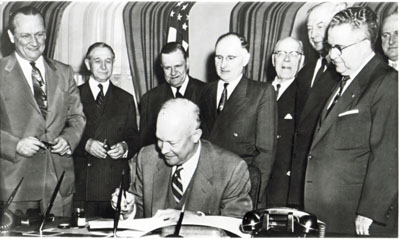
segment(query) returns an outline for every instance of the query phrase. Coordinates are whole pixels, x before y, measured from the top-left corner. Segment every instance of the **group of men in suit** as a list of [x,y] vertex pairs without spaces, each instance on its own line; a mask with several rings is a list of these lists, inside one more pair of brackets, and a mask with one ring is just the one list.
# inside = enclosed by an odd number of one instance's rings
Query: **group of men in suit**
[[[215,64],[218,80],[207,84],[188,76],[189,62],[185,49],[177,42],[165,44],[161,52],[161,64],[166,82],[146,93],[141,100],[140,134],[137,128],[135,107],[132,96],[113,85],[110,81],[115,55],[111,47],[104,43],[95,43],[89,48],[84,62],[91,74],[89,80],[77,90],[70,67],[42,56],[45,46],[46,35],[43,18],[37,10],[31,7],[20,8],[11,16],[8,34],[15,47],[15,53],[0,60],[0,167],[0,201],[5,201],[22,176],[25,180],[11,208],[23,210],[32,207],[46,208],[54,186],[63,171],[67,172],[55,202],[54,215],[70,216],[76,175],[76,203],[80,203],[93,215],[110,216],[109,194],[115,207],[118,190],[111,192],[119,185],[121,170],[129,171],[128,160],[142,147],[131,161],[131,185],[123,201],[122,211],[125,218],[157,216],[177,213],[183,208],[195,212],[240,217],[255,206],[293,206],[315,214],[319,219],[327,223],[327,232],[367,235],[395,235],[397,228],[397,150],[398,146],[397,133],[398,112],[397,105],[397,71],[389,67],[372,49],[378,34],[376,14],[368,7],[351,7],[334,3],[321,3],[311,9],[307,21],[308,34],[311,45],[320,55],[316,62],[309,63],[298,72],[304,61],[302,43],[290,37],[277,42],[272,58],[278,76],[270,85],[245,78],[245,72],[250,56],[246,39],[235,33],[224,34],[217,40],[215,48]],[[248,166],[257,167],[261,171],[260,201],[252,202],[249,196],[250,184]],[[393,50],[395,36],[397,50],[397,31],[383,30],[382,39],[389,37],[385,53]]]
[[[377,16],[370,8],[354,7],[346,9],[345,3],[320,3],[310,10],[307,21],[308,35],[311,46],[320,54],[318,59],[305,65],[295,77],[297,70],[286,82],[287,86],[281,87],[284,80],[280,67],[276,62],[279,55],[285,60],[288,73],[291,68],[289,63],[298,64],[302,56],[301,43],[285,45],[285,49],[281,49],[282,42],[297,41],[287,37],[277,43],[272,57],[277,74],[276,78],[272,83],[277,92],[278,108],[278,143],[274,166],[267,190],[267,206],[287,206],[303,209],[315,215],[327,224],[327,231],[333,235],[351,235],[355,233],[359,235],[380,235],[393,236],[397,234],[398,196],[398,167],[397,158],[398,140],[397,134],[398,114],[397,73],[373,50],[378,33]],[[381,35],[382,39],[382,47],[390,63],[397,60],[397,25],[390,22],[398,18],[396,13],[384,19]],[[286,103],[281,99],[287,94]],[[288,119],[294,114],[294,122]]]

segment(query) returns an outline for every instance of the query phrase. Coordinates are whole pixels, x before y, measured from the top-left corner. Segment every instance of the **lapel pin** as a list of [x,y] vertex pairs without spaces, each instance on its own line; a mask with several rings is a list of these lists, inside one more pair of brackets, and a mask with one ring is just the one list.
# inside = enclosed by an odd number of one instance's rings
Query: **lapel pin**
[[238,135],[236,132],[234,133],[233,134],[234,137],[238,137]]
[[355,96],[354,92],[352,95],[352,98],[356,97]]

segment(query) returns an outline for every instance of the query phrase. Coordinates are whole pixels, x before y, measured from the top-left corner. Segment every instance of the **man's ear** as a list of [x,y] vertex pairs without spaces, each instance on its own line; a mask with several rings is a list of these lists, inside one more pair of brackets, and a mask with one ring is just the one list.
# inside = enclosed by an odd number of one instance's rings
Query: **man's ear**
[[15,41],[15,37],[13,33],[12,34],[11,30],[6,31],[8,32],[8,35],[10,39],[11,43],[13,43],[14,45]]
[[91,69],[89,59],[85,59],[84,61],[87,69],[90,71],[91,71]]
[[272,64],[274,68],[275,66],[275,54],[272,54]]
[[247,66],[248,63],[250,58],[250,53],[245,50],[245,52],[243,58],[243,67]]
[[186,66],[187,72],[189,72],[190,66],[189,58],[187,58],[186,61]]
[[194,143],[198,143],[202,135],[202,131],[199,127],[198,130],[197,128],[192,136],[192,139]]

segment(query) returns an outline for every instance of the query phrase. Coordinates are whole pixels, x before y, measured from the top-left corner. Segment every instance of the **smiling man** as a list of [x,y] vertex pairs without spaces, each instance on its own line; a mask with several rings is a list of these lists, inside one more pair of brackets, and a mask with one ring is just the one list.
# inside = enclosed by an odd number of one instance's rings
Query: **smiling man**
[[397,237],[398,201],[398,73],[390,67],[372,50],[378,35],[377,15],[369,7],[352,7],[335,14],[328,28],[328,44],[329,54],[337,71],[342,75],[342,79],[324,106],[317,129],[315,131],[309,154],[305,182],[305,196],[304,201],[306,211],[314,214],[327,224],[327,232],[348,236],[361,235],[384,236]]
[[70,216],[72,211],[72,197],[74,190],[74,167],[71,154],[78,144],[84,129],[86,121],[82,108],[78,90],[73,77],[73,72],[71,67],[43,56],[46,38],[46,31],[43,17],[37,9],[29,6],[17,10],[10,16],[8,34],[15,47],[15,53],[0,60],[0,204],[6,201],[21,178],[25,178],[10,207],[12,211],[19,209],[24,213],[27,208],[41,208],[42,212],[46,209],[58,179],[65,170],[65,175],[60,190],[57,195],[51,213],[57,216]]
[[183,97],[197,103],[201,90],[205,83],[189,76],[189,61],[187,53],[183,46],[179,43],[175,42],[168,43],[162,48],[160,57],[161,59],[161,66],[164,74],[165,82],[150,90],[141,98],[140,107],[140,132],[141,146],[144,146],[156,143],[156,135],[155,137],[157,115],[160,108],[163,103],[170,99]]
[[[186,99],[169,99],[162,107],[158,115],[156,132],[157,140],[157,146],[152,145],[142,148],[134,159],[136,163],[136,177],[134,184],[122,199],[122,212],[124,218],[133,216],[137,218],[157,216],[176,217],[184,206],[185,211],[201,212],[207,215],[219,215],[235,217],[241,217],[248,211],[252,209],[252,203],[249,196],[250,186],[249,174],[246,163],[236,155],[204,140],[200,140],[202,133],[200,126],[200,112],[198,107],[192,102]],[[118,188],[111,198],[114,209],[118,198]]]
[[248,45],[244,37],[234,33],[226,33],[217,39],[215,50],[215,66],[219,79],[206,85],[202,93],[200,106],[202,114],[202,127],[204,131],[204,138],[210,140],[211,142],[235,153],[245,160],[248,164],[258,168],[261,172],[261,180],[260,201],[253,204],[260,203],[260,205],[265,206],[265,193],[275,156],[276,144],[277,116],[276,101],[273,87],[269,84],[248,79],[244,74],[245,68],[249,62],[250,56],[248,49]]
[[76,193],[74,199],[75,206],[83,207],[87,217],[99,216],[111,218],[114,214],[109,202],[109,198],[115,187],[120,184],[121,174],[122,170],[129,171],[128,160],[136,153],[139,148],[139,134],[137,129],[135,105],[132,95],[113,85],[111,79],[115,57],[114,50],[107,44],[102,42],[98,42],[91,45],[88,49],[85,60],[85,64],[87,68],[91,73],[89,80],[79,88],[80,94],[82,101],[84,112],[87,117],[87,125],[79,145],[74,155],[75,170],[76,178]]
[[287,206],[288,193],[291,170],[292,146],[295,129],[295,106],[296,90],[297,86],[295,80],[296,74],[301,68],[304,62],[303,47],[302,42],[291,37],[287,37],[277,42],[272,57],[272,62],[277,75],[272,83],[275,88],[277,94],[278,116],[277,150],[275,160],[270,179],[268,183],[267,192],[267,207]]

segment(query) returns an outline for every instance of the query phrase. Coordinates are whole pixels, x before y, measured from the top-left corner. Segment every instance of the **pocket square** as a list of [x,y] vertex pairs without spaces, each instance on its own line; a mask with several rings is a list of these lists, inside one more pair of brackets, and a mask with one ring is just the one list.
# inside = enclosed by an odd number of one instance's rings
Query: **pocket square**
[[358,114],[359,112],[359,110],[358,109],[354,109],[352,110],[346,111],[339,114],[338,117],[341,117],[347,115],[354,114]]
[[293,118],[289,112],[284,118],[284,119],[288,119],[289,120],[293,119]]

